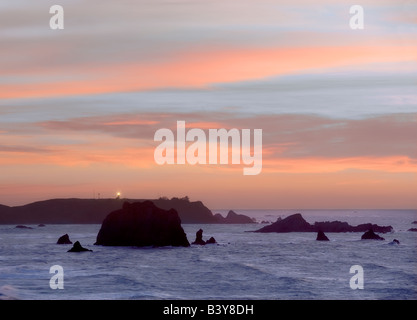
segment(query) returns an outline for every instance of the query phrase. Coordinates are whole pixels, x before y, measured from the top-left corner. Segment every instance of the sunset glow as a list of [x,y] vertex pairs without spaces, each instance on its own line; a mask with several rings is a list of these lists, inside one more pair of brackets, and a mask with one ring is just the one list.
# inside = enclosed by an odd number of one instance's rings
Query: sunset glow
[[[416,208],[417,200],[412,190],[417,190],[417,45],[416,22],[402,9],[394,9],[377,1],[368,1],[366,28],[360,31],[349,29],[349,5],[321,0],[325,9],[315,15],[305,0],[286,5],[280,1],[261,1],[262,7],[245,0],[238,6],[233,1],[187,4],[172,2],[171,12],[163,2],[126,12],[121,4],[113,4],[99,12],[93,10],[99,2],[93,1],[80,10],[75,4],[66,3],[67,23],[64,30],[51,30],[38,12],[5,4],[0,15],[2,49],[0,55],[0,204],[15,205],[48,198],[90,198],[98,192],[102,198],[121,197],[116,187],[123,191],[123,198],[157,198],[161,196],[188,196],[193,200],[200,200],[212,208]],[[158,129],[167,128],[175,131],[178,120],[186,121],[186,129],[263,129],[262,173],[254,177],[242,176],[242,164],[157,165],[154,158],[154,134]],[[7,16],[18,11],[27,18],[17,24]],[[23,30],[34,30],[28,36]]]

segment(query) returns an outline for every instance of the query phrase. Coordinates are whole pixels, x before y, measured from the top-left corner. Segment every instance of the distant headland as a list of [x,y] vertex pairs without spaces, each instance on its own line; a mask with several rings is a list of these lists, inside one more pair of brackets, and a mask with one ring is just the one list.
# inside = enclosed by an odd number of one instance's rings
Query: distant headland
[[190,201],[188,197],[178,198],[176,197],[169,199],[165,197],[153,200],[149,199],[82,199],[78,198],[58,199],[53,199],[35,202],[20,206],[11,206],[0,205],[0,224],[101,224],[106,215],[113,211],[121,209],[124,202],[142,202],[146,200],[150,200],[158,207],[165,210],[174,209],[178,212],[182,223],[187,224],[201,223],[208,224],[255,223],[255,221],[249,217],[230,211],[228,215],[224,217],[219,214],[215,214],[200,201]]

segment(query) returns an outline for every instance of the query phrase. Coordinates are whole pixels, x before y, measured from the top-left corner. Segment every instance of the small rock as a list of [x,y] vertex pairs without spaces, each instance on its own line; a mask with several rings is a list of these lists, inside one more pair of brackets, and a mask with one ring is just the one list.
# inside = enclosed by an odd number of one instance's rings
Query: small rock
[[317,236],[316,240],[319,241],[329,241],[328,237],[324,234],[324,232],[320,230],[320,232],[319,230]]
[[362,240],[366,239],[379,240],[385,240],[385,239],[374,233],[375,232],[371,229],[369,230],[363,234],[361,238]]
[[395,239],[393,241],[388,244],[395,245],[399,245],[400,244],[399,240]]
[[34,228],[22,225],[18,225],[14,228],[27,229],[32,229]]
[[78,241],[76,241],[71,249],[66,252],[77,252],[92,251],[92,250],[87,249],[81,246],[80,242]]
[[70,241],[68,234],[66,234],[62,236],[58,239],[57,244],[72,244],[72,241]]
[[214,237],[211,237],[207,242],[206,240],[206,244],[216,244],[217,243]]

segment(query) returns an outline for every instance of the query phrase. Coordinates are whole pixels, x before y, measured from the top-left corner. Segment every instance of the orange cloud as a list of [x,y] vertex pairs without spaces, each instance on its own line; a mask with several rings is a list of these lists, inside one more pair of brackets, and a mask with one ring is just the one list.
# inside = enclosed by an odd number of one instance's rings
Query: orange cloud
[[[22,76],[21,83],[3,84],[0,93],[0,98],[22,98],[93,94],[169,88],[206,87],[216,83],[242,81],[324,68],[341,67],[373,63],[411,61],[416,61],[417,46],[374,46],[362,47],[315,47],[293,48],[270,48],[264,49],[218,50],[208,49],[204,51],[182,53],[172,57],[166,62],[145,64],[141,63],[118,64],[107,66],[76,66],[70,69],[50,69],[19,70],[15,72]],[[79,80],[62,80],[58,77],[55,81],[24,82],[24,75],[35,75],[40,73],[44,76],[61,74],[61,78],[70,77]]]

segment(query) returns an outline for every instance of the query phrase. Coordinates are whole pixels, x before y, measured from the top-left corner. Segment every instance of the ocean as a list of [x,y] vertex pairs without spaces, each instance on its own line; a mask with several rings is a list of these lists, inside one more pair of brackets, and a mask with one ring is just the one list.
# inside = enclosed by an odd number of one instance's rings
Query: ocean
[[[325,242],[315,241],[316,233],[259,233],[247,232],[261,228],[264,224],[242,225],[198,224],[182,224],[190,243],[195,240],[195,232],[203,228],[203,239],[215,238],[218,243],[203,246],[150,248],[122,247],[107,247],[94,245],[101,224],[69,225],[27,225],[30,229],[15,228],[15,225],[0,225],[0,299],[44,300],[246,300],[417,300],[417,232],[406,231],[417,226],[411,223],[417,220],[417,210],[234,210],[258,220],[274,222],[277,218],[300,212],[309,223],[317,221],[345,221],[353,225],[370,222],[382,225],[392,225],[395,231],[381,235],[385,241],[361,240],[362,233],[326,233],[331,241]],[[67,233],[72,242],[79,241],[83,247],[93,250],[92,252],[71,253],[67,252],[73,245],[56,245],[58,238]],[[62,266],[61,278],[53,283],[62,283],[62,289],[53,287],[50,280],[57,274],[50,272],[51,266]],[[399,240],[400,244],[392,244],[393,239]],[[216,210],[222,214],[228,212]],[[359,282],[364,285],[358,288]]]

